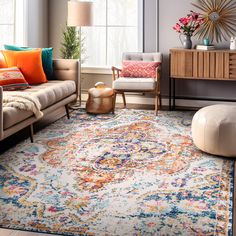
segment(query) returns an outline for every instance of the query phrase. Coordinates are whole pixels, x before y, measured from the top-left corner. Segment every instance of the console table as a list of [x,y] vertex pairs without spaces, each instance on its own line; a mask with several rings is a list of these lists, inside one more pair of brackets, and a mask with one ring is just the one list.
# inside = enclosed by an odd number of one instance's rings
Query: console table
[[[232,81],[236,81],[236,51],[224,50],[213,50],[209,51],[180,49],[170,49],[170,69],[169,92],[169,106],[171,110],[172,104],[172,98],[173,100],[173,107],[175,110],[175,98],[176,100],[175,91],[175,81],[179,79],[198,80],[217,80]],[[173,82],[173,95],[172,92],[172,80]]]

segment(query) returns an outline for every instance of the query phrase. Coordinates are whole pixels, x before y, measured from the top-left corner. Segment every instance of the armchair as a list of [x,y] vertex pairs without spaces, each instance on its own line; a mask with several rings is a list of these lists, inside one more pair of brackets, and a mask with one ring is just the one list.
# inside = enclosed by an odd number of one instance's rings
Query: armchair
[[116,98],[117,94],[121,94],[123,98],[124,105],[126,108],[126,103],[125,92],[131,92],[150,93],[154,94],[155,98],[155,114],[157,115],[158,111],[161,107],[162,103],[161,100],[160,81],[160,77],[162,57],[162,53],[123,53],[123,64],[131,62],[131,66],[129,66],[129,72],[120,69],[113,66],[112,69],[113,78],[114,100],[114,108],[115,110]]

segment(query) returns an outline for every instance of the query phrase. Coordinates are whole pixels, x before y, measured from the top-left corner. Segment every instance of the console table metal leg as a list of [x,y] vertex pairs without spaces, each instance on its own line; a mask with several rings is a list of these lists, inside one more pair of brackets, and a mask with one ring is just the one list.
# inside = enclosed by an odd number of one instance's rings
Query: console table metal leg
[[172,110],[172,84],[171,81],[172,79],[173,78],[169,77],[169,110]]
[[175,104],[176,106],[175,101],[175,91],[176,93],[175,88],[176,90],[175,85],[175,79],[173,79],[173,110],[175,110]]

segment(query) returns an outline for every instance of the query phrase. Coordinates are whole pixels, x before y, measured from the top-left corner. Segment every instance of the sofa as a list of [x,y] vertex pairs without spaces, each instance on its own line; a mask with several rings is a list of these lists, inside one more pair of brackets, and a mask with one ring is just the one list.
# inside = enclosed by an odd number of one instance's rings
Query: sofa
[[[26,90],[20,91],[20,93],[25,93],[29,94],[38,99],[41,105],[41,111],[44,117],[45,116],[50,113],[59,108],[64,106],[68,119],[69,117],[69,111],[68,104],[77,100],[78,96],[80,96],[80,68],[78,60],[72,60],[58,59],[53,61],[53,79],[48,81],[47,83],[32,86]],[[12,107],[3,107],[3,93],[11,93],[11,91],[3,91],[2,87],[0,87],[0,141],[8,137],[24,128],[29,127],[31,142],[33,142],[33,124],[39,120],[35,116],[31,111],[22,110]]]

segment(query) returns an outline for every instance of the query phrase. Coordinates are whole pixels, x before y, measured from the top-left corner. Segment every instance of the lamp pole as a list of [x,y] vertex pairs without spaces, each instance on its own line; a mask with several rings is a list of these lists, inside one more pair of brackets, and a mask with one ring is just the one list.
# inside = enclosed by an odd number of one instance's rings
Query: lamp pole
[[[91,26],[92,24],[92,2],[87,1],[74,1],[70,0],[72,1],[68,1],[68,14],[67,25],[70,26],[78,27],[79,25],[79,34],[80,46],[79,65],[80,74],[79,77],[79,83],[78,87],[79,91],[79,106],[81,106],[82,99],[81,95],[82,91],[81,86],[81,73],[82,55],[81,57],[82,51],[82,35],[81,37],[82,32],[81,27],[84,26]],[[76,104],[75,107],[77,107]]]

